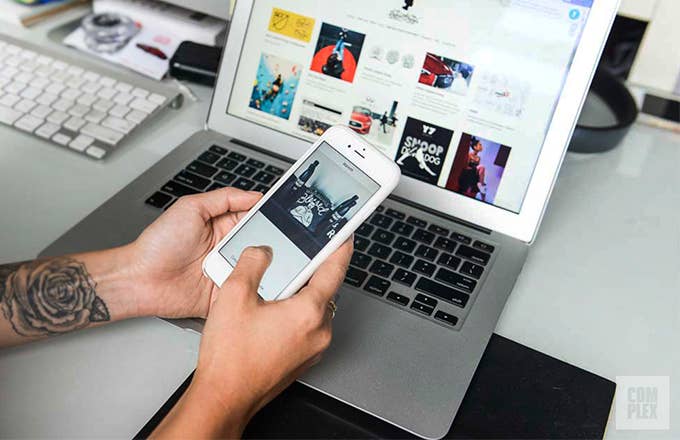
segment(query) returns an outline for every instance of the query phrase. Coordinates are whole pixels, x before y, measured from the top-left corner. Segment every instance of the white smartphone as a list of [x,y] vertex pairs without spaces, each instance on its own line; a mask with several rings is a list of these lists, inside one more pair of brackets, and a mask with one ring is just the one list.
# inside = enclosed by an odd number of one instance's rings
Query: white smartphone
[[328,129],[314,144],[277,182],[272,188],[207,256],[203,262],[203,272],[218,285],[222,285],[235,266],[243,250],[248,246],[267,245],[273,249],[273,259],[260,284],[257,294],[265,300],[285,299],[301,289],[321,263],[336,250],[387,197],[399,183],[400,169],[395,163],[351,130],[343,126],[335,126]]

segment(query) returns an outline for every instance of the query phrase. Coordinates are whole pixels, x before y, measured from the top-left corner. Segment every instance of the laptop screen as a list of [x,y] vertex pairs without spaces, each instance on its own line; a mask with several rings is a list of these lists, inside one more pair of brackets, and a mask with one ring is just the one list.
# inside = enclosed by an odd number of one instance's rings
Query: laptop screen
[[593,0],[393,0],[373,1],[255,0],[248,26],[227,111],[232,115],[312,142],[333,124],[346,124],[397,162],[404,175],[519,214],[519,212]]

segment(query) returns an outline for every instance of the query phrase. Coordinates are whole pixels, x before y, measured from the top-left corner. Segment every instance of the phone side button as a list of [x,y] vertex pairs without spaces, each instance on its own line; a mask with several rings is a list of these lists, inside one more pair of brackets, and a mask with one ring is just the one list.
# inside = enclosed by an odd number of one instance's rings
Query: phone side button
[[352,286],[359,287],[363,284],[368,275],[368,273],[351,266],[347,270],[345,278],[345,283],[346,283]]
[[364,291],[365,290],[369,292],[378,296],[383,296],[389,288],[391,284],[390,282],[384,279],[380,278],[376,276],[371,276],[368,281],[364,287]]

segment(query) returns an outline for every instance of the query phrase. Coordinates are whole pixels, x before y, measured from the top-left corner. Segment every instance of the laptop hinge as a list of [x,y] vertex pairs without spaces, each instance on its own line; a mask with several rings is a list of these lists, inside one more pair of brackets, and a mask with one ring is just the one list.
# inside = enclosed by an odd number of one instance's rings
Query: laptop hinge
[[[461,225],[489,235],[493,232],[490,230],[466,221],[443,213],[401,197],[391,194],[389,198],[439,217],[445,220],[452,221]],[[244,147],[253,149],[264,154],[268,155],[292,164],[294,160],[290,158],[259,147],[254,145],[232,137],[231,142]]]

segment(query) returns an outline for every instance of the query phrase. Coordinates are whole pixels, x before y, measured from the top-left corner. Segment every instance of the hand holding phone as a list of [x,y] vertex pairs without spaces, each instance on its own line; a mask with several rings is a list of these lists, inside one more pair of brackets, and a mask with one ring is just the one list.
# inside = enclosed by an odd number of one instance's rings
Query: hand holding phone
[[397,186],[400,175],[399,166],[348,128],[336,126],[329,129],[280,179],[225,238],[208,254],[203,263],[204,273],[220,286],[233,270],[243,250],[250,246],[270,246],[273,252],[272,261],[259,286],[258,293],[265,300],[284,299],[298,291],[308,280],[321,263],[348,238],[354,231]]

